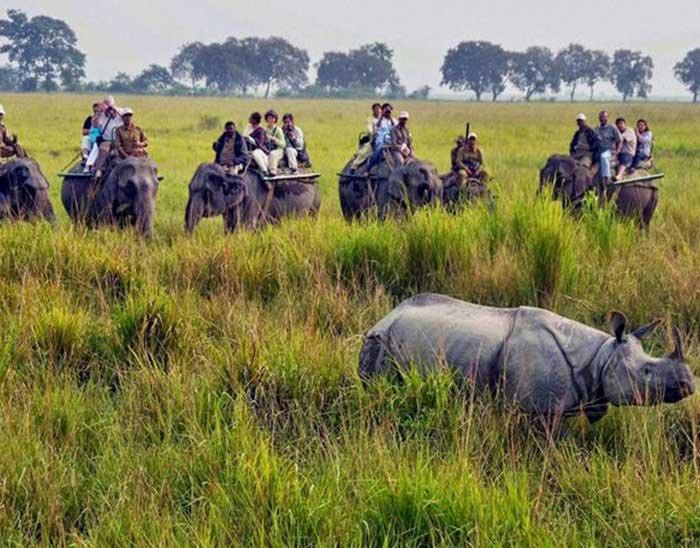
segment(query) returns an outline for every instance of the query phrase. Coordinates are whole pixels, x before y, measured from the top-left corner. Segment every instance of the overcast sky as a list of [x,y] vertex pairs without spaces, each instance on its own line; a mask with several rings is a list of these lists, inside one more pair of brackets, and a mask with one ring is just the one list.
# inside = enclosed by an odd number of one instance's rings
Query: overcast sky
[[434,0],[289,0],[284,2],[268,0],[173,0],[0,0],[0,9],[21,8],[31,15],[45,14],[66,20],[77,33],[80,49],[87,54],[87,76],[91,80],[109,79],[118,71],[136,73],[152,62],[166,65],[182,43],[193,41],[220,41],[229,36],[237,37],[278,35],[309,51],[314,64],[326,50],[346,50],[371,41],[385,41],[395,52],[395,63],[402,81],[410,90],[427,83],[439,94],[440,69],[445,50],[464,40],[489,40],[511,50],[523,49],[531,45],[544,45],[556,50],[572,42],[611,52],[618,48],[639,49],[652,56],[655,66],[652,95],[667,96],[684,94],[683,87],[674,80],[672,67],[689,50],[700,46],[700,0],[446,0],[441,2]]

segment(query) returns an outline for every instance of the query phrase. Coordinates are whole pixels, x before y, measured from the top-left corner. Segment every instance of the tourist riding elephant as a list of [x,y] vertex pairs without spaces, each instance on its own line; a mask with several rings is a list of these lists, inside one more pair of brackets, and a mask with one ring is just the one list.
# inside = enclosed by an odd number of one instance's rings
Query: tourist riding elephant
[[358,170],[353,171],[351,167],[353,159],[342,170],[339,180],[339,193],[341,208],[345,219],[348,223],[366,217],[371,210],[377,206],[377,189],[379,184],[386,181],[390,176],[392,168],[387,161],[382,161],[373,167],[368,174],[364,165]]
[[380,220],[385,220],[387,216],[402,216],[409,210],[413,211],[427,205],[435,205],[442,200],[443,192],[442,182],[433,165],[427,162],[417,160],[413,160],[393,170],[388,179],[378,183],[377,200]]
[[[553,199],[562,201],[564,207],[572,207],[577,213],[580,209],[586,192],[594,188],[595,172],[581,164],[569,156],[559,155],[552,155],[540,172],[540,193],[546,185],[553,183]],[[635,220],[641,228],[648,229],[658,203],[658,187],[648,182],[642,182],[623,185],[613,184],[607,188],[605,199],[614,202],[616,209],[621,216]],[[639,176],[646,173],[638,171],[633,176]]]
[[38,164],[32,158],[13,158],[4,164],[0,165],[0,221],[6,219],[32,221],[43,219],[55,223],[55,216],[49,196],[49,185]]
[[464,184],[458,172],[452,172],[448,174],[440,176],[443,183],[443,204],[447,210],[453,212],[457,211],[460,205],[480,200],[484,200],[488,203],[489,209],[493,211],[494,207],[494,202],[493,197],[487,185],[481,180],[470,176]]
[[[61,195],[64,206],[73,222],[83,222],[92,227],[102,225],[135,226],[139,234],[149,237],[152,233],[155,202],[159,184],[156,164],[147,158],[128,158],[118,164],[98,182],[91,178],[66,176],[63,183]],[[73,168],[70,173],[78,175],[83,171],[79,165]]]
[[257,172],[248,171],[240,175],[225,175],[220,167],[212,164],[206,164],[199,167],[190,185],[190,194],[186,214],[186,231],[192,232],[201,218],[222,214],[224,218],[226,232],[230,232],[241,226],[250,229],[256,229],[268,223],[278,224],[284,217],[316,216],[320,207],[320,193],[316,184],[305,183],[295,179],[280,181],[266,181]]

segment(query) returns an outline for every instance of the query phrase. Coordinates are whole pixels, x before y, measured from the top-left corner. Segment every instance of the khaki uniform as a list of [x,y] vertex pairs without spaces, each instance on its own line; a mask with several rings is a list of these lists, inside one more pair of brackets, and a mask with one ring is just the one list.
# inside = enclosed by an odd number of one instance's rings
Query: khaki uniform
[[457,152],[455,162],[458,172],[463,183],[466,183],[469,177],[478,178],[481,182],[486,183],[489,177],[481,150],[476,146],[472,151],[466,147],[462,147]]
[[10,137],[4,124],[0,123],[0,157],[7,158],[15,155],[17,151],[16,143],[14,142],[13,138]]
[[413,155],[412,138],[409,130],[407,126],[396,125],[391,129],[390,142],[392,156],[395,165],[402,165],[405,159]]
[[115,132],[115,142],[120,158],[124,159],[128,157],[141,157],[146,155],[146,151],[141,145],[149,143],[141,128],[132,124],[128,127],[124,126],[117,128]]

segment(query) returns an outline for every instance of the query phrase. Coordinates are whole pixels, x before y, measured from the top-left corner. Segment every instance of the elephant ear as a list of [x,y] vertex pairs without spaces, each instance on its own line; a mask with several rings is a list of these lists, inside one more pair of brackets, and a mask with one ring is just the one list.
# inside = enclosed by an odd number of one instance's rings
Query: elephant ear
[[38,164],[34,160],[30,159],[25,159],[23,161],[29,170],[30,175],[28,183],[33,189],[38,190],[45,190],[49,188],[49,184],[48,181],[42,172]]
[[556,173],[567,180],[572,178],[577,167],[576,161],[571,158],[566,158],[561,161],[559,161],[556,167]]
[[122,188],[126,187],[131,177],[135,176],[136,170],[134,165],[130,163],[125,162],[117,165],[113,172],[113,176],[116,177],[118,186]]
[[614,335],[618,342],[622,342],[626,331],[627,324],[627,320],[626,316],[622,313],[616,310],[612,310],[607,313],[606,317],[609,323],[610,329],[612,334]]

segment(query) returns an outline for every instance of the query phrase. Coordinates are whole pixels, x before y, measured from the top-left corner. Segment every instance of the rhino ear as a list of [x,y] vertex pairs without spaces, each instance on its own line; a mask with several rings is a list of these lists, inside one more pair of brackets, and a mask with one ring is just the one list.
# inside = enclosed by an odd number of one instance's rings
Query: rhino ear
[[606,317],[609,323],[610,328],[612,333],[616,338],[618,342],[622,342],[626,329],[627,323],[627,319],[624,314],[618,311],[612,310],[608,312]]
[[655,319],[647,324],[640,327],[635,330],[632,335],[639,339],[643,339],[649,337],[655,330],[661,322],[661,319]]
[[684,361],[681,338],[680,332],[676,326],[674,325],[672,329],[674,342],[675,346],[674,350],[669,357],[674,360],[680,361]]

